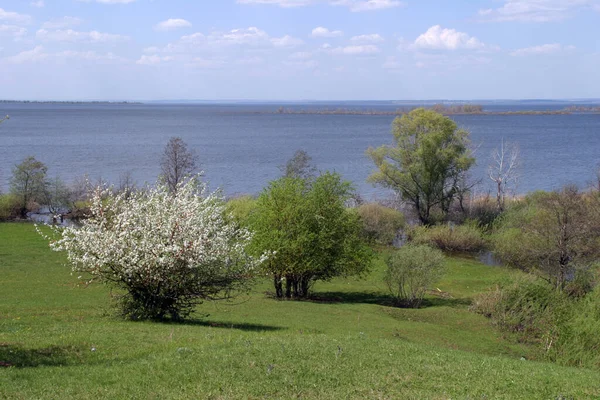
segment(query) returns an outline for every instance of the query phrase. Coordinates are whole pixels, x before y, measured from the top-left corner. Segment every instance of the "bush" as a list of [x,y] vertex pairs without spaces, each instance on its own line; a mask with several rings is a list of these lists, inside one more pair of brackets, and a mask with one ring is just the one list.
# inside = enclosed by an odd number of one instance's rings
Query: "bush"
[[600,335],[597,334],[600,332],[600,290],[596,289],[579,302],[573,312],[570,320],[561,328],[561,333],[555,346],[550,347],[548,351],[551,358],[563,364],[596,368],[600,368]]
[[12,220],[16,218],[20,215],[20,211],[19,200],[14,195],[8,194],[0,195],[0,221]]
[[391,294],[395,299],[397,305],[407,307],[418,308],[422,303],[427,287],[441,279],[444,271],[444,257],[441,251],[422,245],[407,245],[392,253],[386,260],[387,268],[385,279]]
[[445,251],[454,252],[477,252],[485,248],[486,243],[480,230],[474,224],[467,224],[454,226],[448,225],[442,225],[430,227],[421,226],[413,228],[409,234],[409,238],[414,244],[421,245],[428,245]]
[[91,198],[90,219],[83,220],[80,228],[52,228],[62,238],[51,242],[52,249],[66,251],[74,271],[91,274],[91,280],[98,280],[109,283],[125,291],[121,304],[123,313],[133,319],[163,319],[169,317],[176,319],[188,316],[194,309],[195,305],[206,299],[223,299],[231,297],[235,291],[247,288],[254,268],[260,264],[261,260],[252,258],[244,251],[251,238],[251,234],[224,219],[224,203],[216,194],[201,195],[198,191],[198,185],[192,179],[173,192],[165,185],[160,185],[156,188],[130,194],[116,194],[98,189]]
[[235,222],[241,226],[247,226],[249,215],[256,209],[257,201],[251,196],[240,196],[242,197],[233,198],[227,201],[225,209],[226,214],[230,216],[233,220]]
[[391,245],[397,236],[398,232],[405,225],[404,215],[399,211],[374,203],[368,203],[360,206],[356,209],[362,221],[362,236],[369,242],[384,245]]
[[491,318],[493,323],[504,331],[516,333],[522,341],[539,343],[546,349],[554,344],[559,336],[560,327],[567,319],[572,311],[572,302],[566,294],[557,290],[549,283],[531,275],[524,275],[511,282],[497,287],[476,297],[472,305],[472,310]]

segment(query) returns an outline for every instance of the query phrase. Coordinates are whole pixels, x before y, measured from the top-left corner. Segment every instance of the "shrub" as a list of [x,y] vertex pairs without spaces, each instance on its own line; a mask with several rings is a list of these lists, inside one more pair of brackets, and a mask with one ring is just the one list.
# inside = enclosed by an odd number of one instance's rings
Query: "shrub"
[[418,308],[422,303],[427,287],[439,280],[442,276],[444,271],[444,257],[441,251],[422,245],[406,245],[391,254],[386,260],[387,268],[385,280],[392,295],[399,306]]
[[20,208],[18,199],[14,195],[8,194],[0,195],[0,221],[11,220],[17,218],[20,214]]
[[368,242],[386,245],[391,245],[396,237],[399,231],[404,225],[404,215],[399,211],[374,203],[368,203],[362,205],[357,208],[358,215],[360,216],[362,223],[362,235]]
[[235,222],[241,226],[247,226],[249,215],[256,209],[257,201],[251,196],[242,196],[235,198],[233,198],[227,201],[225,209],[226,215],[230,216],[233,220]]
[[572,316],[562,328],[561,333],[555,346],[549,347],[548,352],[551,358],[564,364],[596,368],[600,368],[600,335],[597,334],[600,332],[600,290],[596,289],[579,302],[572,314]]
[[223,217],[224,206],[222,200],[215,194],[201,195],[205,188],[202,184],[200,190],[194,180],[179,185],[174,193],[165,184],[146,191],[129,194],[115,194],[97,189],[91,199],[90,218],[82,221],[81,228],[54,228],[54,232],[60,235],[60,240],[50,242],[53,249],[66,251],[74,271],[91,274],[91,279],[110,283],[125,291],[121,304],[123,313],[133,319],[161,319],[169,317],[176,319],[188,316],[197,304],[206,299],[222,299],[231,297],[235,291],[247,288],[253,270],[262,261],[246,255],[245,249],[251,238],[250,232],[238,228]]
[[491,318],[493,323],[504,331],[517,333],[522,341],[539,343],[546,348],[554,343],[559,335],[560,327],[568,317],[571,311],[572,303],[567,295],[557,290],[549,283],[531,275],[524,275],[507,284],[500,285],[486,293],[481,294],[474,299],[471,310]]
[[476,252],[485,248],[486,243],[480,230],[474,224],[467,224],[454,226],[448,225],[441,225],[430,227],[421,226],[413,228],[409,234],[409,238],[414,244],[423,245],[428,245],[445,251],[454,252]]

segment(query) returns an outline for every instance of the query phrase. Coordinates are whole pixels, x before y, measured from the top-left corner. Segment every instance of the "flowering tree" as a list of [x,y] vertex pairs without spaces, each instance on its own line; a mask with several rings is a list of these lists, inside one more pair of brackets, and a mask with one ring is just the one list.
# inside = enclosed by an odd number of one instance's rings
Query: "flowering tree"
[[60,236],[59,240],[51,241],[51,247],[57,251],[66,251],[74,271],[91,274],[91,279],[107,282],[125,290],[121,304],[124,315],[134,319],[178,319],[188,316],[197,304],[207,299],[228,299],[236,292],[247,288],[254,269],[263,261],[263,257],[250,257],[245,250],[252,233],[228,222],[224,215],[224,203],[218,194],[205,194],[206,187],[198,184],[195,178],[179,185],[177,191],[172,192],[166,184],[145,191],[126,194],[114,194],[110,191],[97,189],[91,199],[90,217],[78,228],[53,228]]

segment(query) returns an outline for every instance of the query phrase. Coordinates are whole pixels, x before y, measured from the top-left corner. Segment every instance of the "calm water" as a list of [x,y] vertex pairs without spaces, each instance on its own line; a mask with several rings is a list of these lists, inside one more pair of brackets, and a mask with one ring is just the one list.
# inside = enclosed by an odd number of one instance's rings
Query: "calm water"
[[[0,115],[9,114],[12,118],[0,126],[0,180],[3,190],[7,189],[12,167],[28,155],[33,155],[48,166],[50,176],[60,176],[68,182],[84,173],[116,183],[122,173],[130,172],[138,183],[154,182],[158,174],[161,153],[170,136],[180,136],[199,153],[205,174],[212,188],[222,187],[227,194],[256,193],[279,174],[278,166],[284,164],[298,148],[306,150],[321,170],[335,170],[354,183],[360,193],[369,198],[386,195],[385,191],[373,187],[364,181],[372,170],[372,164],[365,154],[367,147],[391,143],[391,116],[311,115],[256,114],[248,111],[275,110],[278,105],[92,105],[0,104]],[[519,192],[554,189],[566,183],[575,183],[583,186],[593,179],[595,166],[600,162],[600,115],[494,116],[472,116],[454,116],[459,125],[470,131],[478,162],[472,173],[473,177],[484,179],[483,190],[491,187],[485,180],[485,174],[492,150],[503,140],[517,142],[521,148],[522,162]],[[520,106],[521,109],[548,109],[565,107],[556,105],[551,107]],[[502,105],[495,108],[503,110],[519,108]],[[375,106],[364,109],[387,108]],[[310,108],[296,104],[296,108]]]

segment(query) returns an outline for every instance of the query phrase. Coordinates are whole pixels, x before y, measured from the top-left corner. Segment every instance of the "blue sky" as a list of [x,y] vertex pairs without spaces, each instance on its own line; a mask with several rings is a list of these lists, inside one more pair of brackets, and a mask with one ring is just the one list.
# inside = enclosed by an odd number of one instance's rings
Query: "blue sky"
[[0,99],[70,100],[231,99],[316,100],[558,98],[600,98],[600,0],[222,0],[1,0],[0,5]]

